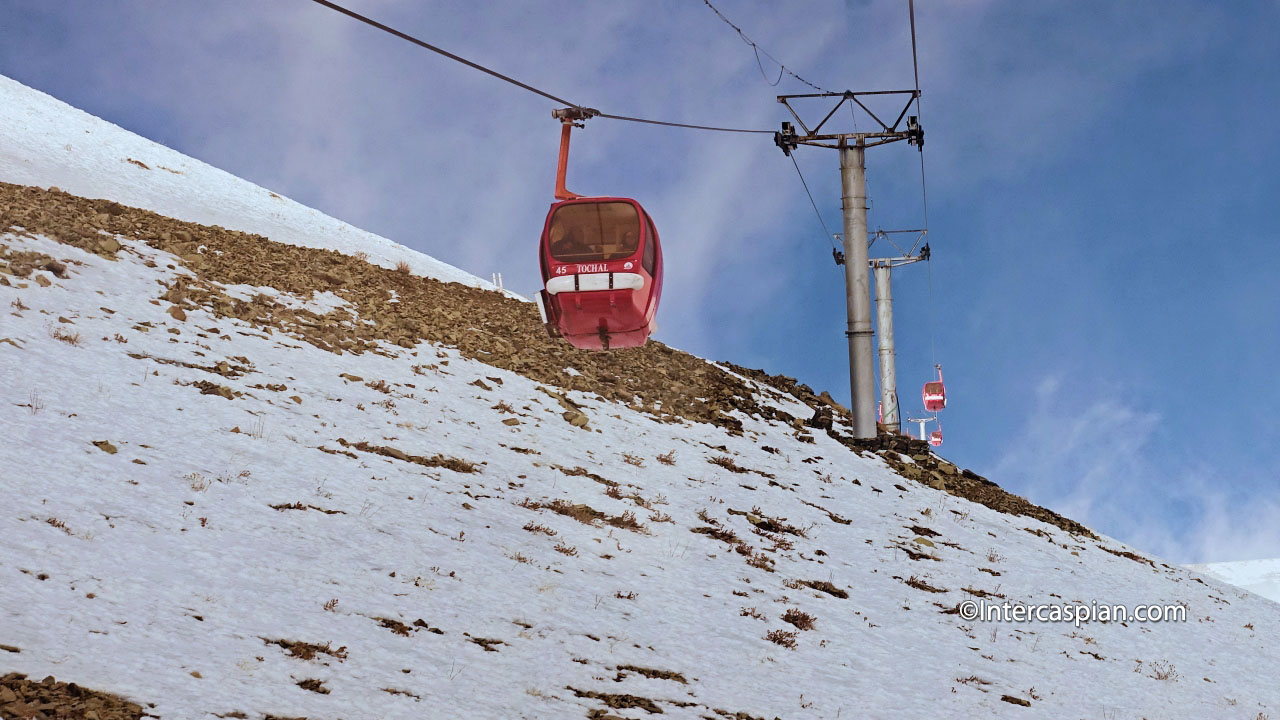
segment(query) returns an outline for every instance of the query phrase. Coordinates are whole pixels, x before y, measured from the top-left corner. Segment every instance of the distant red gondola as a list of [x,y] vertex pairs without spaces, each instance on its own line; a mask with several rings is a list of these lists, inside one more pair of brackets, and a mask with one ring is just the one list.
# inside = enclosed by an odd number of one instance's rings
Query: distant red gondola
[[931,432],[928,442],[932,446],[940,446],[943,441],[943,434],[941,428],[939,428]]
[[[925,383],[922,390],[922,397],[925,408],[931,412],[936,412],[946,407],[946,395],[940,365],[935,365],[938,375],[938,380]],[[941,437],[939,432],[939,442]]]
[[643,346],[656,327],[656,313],[661,292],[663,263],[660,242],[652,220],[639,203],[627,197],[581,197],[564,189],[570,133],[574,122],[591,116],[580,107],[553,112],[562,122],[561,146],[557,172],[556,199],[548,213],[541,237],[539,258],[544,287],[536,296],[543,322],[551,336],[560,336],[577,348],[605,350]]

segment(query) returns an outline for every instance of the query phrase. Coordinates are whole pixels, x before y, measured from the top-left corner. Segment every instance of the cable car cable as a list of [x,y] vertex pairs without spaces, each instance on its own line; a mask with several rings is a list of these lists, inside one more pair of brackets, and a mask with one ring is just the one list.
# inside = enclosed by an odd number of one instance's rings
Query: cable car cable
[[808,196],[826,236],[835,250],[834,236],[830,232],[824,221],[799,167],[794,155],[790,155],[801,182]]
[[[914,0],[908,0],[909,10],[909,19],[912,49],[913,73],[915,88],[915,102],[919,121],[923,124],[923,115],[921,107],[921,98],[918,67],[918,58],[914,11]],[[937,366],[936,351],[934,311],[934,297],[932,279],[932,263],[931,252],[926,262],[928,279],[929,309],[929,328],[931,352],[931,360]],[[929,226],[927,200],[927,186],[924,156],[922,146],[920,152],[921,183],[922,193],[922,208],[925,234],[920,239],[927,237]],[[914,253],[915,244],[912,249]]]
[[[782,73],[785,73],[814,89],[824,93],[829,91],[805,79],[794,72],[748,37],[743,30],[732,22],[708,0],[703,0],[707,7],[711,9],[722,21],[736,31],[742,40],[747,44],[752,47],[755,52],[758,65],[765,80],[772,86],[776,86],[781,79]],[[758,56],[762,53],[780,67],[779,77],[777,81],[769,82]]]
[[624,121],[682,128],[732,133],[763,134],[775,135],[775,131],[719,127],[663,121],[604,113],[599,113],[597,117]]
[[511,84],[563,105],[590,111],[592,115],[617,120],[692,129],[721,132],[764,134],[774,135],[774,130],[758,130],[722,127],[671,122],[602,113],[590,109],[554,95],[445,50],[337,4],[328,0],[312,0],[313,2],[340,13],[404,40],[480,71]]

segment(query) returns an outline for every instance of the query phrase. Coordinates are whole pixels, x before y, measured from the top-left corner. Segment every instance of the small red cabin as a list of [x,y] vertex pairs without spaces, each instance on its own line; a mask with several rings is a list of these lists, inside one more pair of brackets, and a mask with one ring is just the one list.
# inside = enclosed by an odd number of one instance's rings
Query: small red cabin
[[938,380],[925,383],[922,390],[922,398],[925,409],[931,412],[936,412],[945,408],[946,404],[946,395],[940,366],[935,366],[938,373]]
[[541,237],[539,256],[544,288],[536,295],[543,322],[552,335],[562,337],[577,348],[603,350],[643,346],[656,327],[656,314],[661,292],[663,263],[659,238],[651,218],[634,199],[612,197],[577,197],[552,204]]
[[943,434],[940,428],[931,432],[929,439],[929,444],[936,447],[941,445],[943,441]]

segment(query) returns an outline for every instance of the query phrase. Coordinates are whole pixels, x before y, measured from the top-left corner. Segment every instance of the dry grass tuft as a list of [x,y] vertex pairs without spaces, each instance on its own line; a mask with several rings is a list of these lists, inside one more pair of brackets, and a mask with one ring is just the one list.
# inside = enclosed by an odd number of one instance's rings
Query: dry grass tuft
[[945,589],[932,586],[923,580],[914,575],[904,581],[907,585],[917,589],[932,593],[943,593],[948,591]]
[[797,645],[796,638],[798,633],[794,631],[787,631],[779,629],[775,629],[768,632],[763,638],[788,649],[795,649]]
[[815,627],[816,617],[795,608],[790,608],[782,615],[782,620],[794,626],[803,631],[811,630]]
[[550,537],[554,537],[557,534],[556,531],[541,524],[536,524],[531,521],[522,526],[525,531],[544,534]]
[[315,679],[305,679],[295,683],[300,687],[306,690],[320,694],[329,694],[330,690],[324,686],[323,680]]
[[192,490],[198,492],[202,492],[208,489],[212,482],[197,472],[192,472],[182,477],[187,481]]
[[843,599],[848,599],[849,596],[847,592],[828,581],[820,580],[797,580],[787,581],[784,585],[795,590],[801,587],[806,587]]
[[715,539],[734,545],[743,543],[732,530],[715,527],[697,527],[691,529],[691,532],[707,535]]
[[373,619],[378,622],[380,626],[393,632],[394,634],[406,637],[410,636],[413,631],[410,626],[398,620],[384,617],[374,617]]
[[638,467],[644,467],[644,461],[642,457],[625,452],[622,452],[621,456],[624,462],[630,465]]
[[742,467],[738,465],[728,456],[719,456],[708,459],[709,463],[717,465],[732,472],[742,474],[750,472],[747,468]]
[[1173,665],[1167,661],[1157,661],[1150,664],[1152,674],[1148,676],[1157,680],[1176,682],[1180,676]]
[[407,260],[399,260],[396,264],[395,268],[396,272],[407,275],[411,273],[411,267]]
[[671,466],[675,464],[676,450],[672,450],[667,453],[657,455],[656,458],[661,464]]
[[747,565],[771,572],[774,571],[774,561],[762,552],[757,552],[747,557]]
[[553,546],[556,551],[571,557],[578,555],[578,550],[574,547],[568,545],[562,541]]
[[618,676],[614,680],[619,681],[625,679],[625,673],[636,673],[650,679],[660,679],[673,681],[683,684],[687,684],[686,678],[679,672],[649,668],[631,665],[617,665]]
[[64,342],[73,346],[80,346],[82,342],[79,332],[72,332],[61,327],[56,326],[52,326],[49,331],[50,337],[57,340]]
[[314,660],[318,654],[325,654],[341,661],[347,659],[347,652],[346,645],[333,650],[330,642],[319,644],[279,639],[260,638],[268,645],[276,645],[282,648],[292,657],[303,660]]

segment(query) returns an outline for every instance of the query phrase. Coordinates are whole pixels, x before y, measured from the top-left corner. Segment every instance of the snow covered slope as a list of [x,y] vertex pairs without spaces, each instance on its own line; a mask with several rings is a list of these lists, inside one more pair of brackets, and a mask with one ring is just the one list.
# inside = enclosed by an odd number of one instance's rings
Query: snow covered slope
[[0,180],[11,183],[46,187],[55,186],[80,196],[109,198],[125,205],[148,209],[178,219],[268,236],[275,242],[308,247],[325,247],[349,254],[362,252],[370,262],[390,268],[407,261],[415,274],[492,289],[492,284],[447,264],[376,235],[363,231],[194,159],[129,132],[0,75]]
[[[259,188],[201,167],[200,192],[183,190],[163,167],[196,174],[197,164],[103,124],[72,153],[49,137],[94,120],[3,80],[0,183],[0,473],[0,715],[21,713],[5,695],[5,673],[45,676],[129,698],[155,717],[538,718],[820,718],[985,717],[1036,718],[1259,718],[1278,714],[1280,606],[1102,538],[954,468],[915,443],[857,444],[841,434],[840,413],[795,383],[709,363],[659,345],[605,355],[578,352],[545,338],[531,307],[452,276],[421,258],[415,275],[369,264],[355,254],[392,259],[401,250],[301,208],[263,215]],[[1185,607],[1186,622],[998,623],[964,619],[956,611],[967,601]],[[106,200],[18,185],[38,182]],[[10,104],[37,109],[16,125]]]
[[1280,604],[1280,559],[1257,560],[1213,563],[1187,566],[1188,568],[1213,577],[1274,601]]

